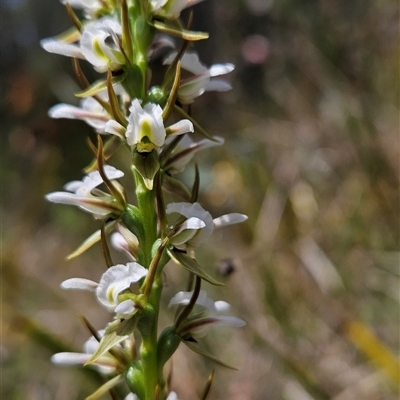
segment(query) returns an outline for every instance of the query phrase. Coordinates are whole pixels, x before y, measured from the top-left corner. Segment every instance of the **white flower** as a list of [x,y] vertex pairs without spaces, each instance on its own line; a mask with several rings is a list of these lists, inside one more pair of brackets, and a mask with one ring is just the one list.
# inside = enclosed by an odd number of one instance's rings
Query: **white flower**
[[[83,365],[90,359],[97,349],[99,345],[99,343],[93,336],[83,344],[83,353],[65,352],[57,353],[52,356],[51,360],[54,364],[67,366],[74,365]],[[116,359],[109,353],[107,352],[97,359],[93,364],[93,365],[97,367],[100,373],[105,374],[110,374],[116,372],[117,363]],[[104,335],[105,329],[98,332],[99,337]],[[115,345],[122,349],[125,344],[122,343]],[[131,340],[129,339],[125,339],[125,343]]]
[[[176,233],[178,234],[171,239],[171,244],[180,245],[184,243],[192,247],[195,247],[210,237],[215,228],[219,228],[225,226],[242,222],[248,219],[246,215],[235,213],[227,214],[217,218],[213,219],[210,213],[202,208],[202,206],[198,203],[177,202],[179,203],[172,203],[168,204],[166,212],[169,214],[178,213],[186,217],[188,219],[195,218],[202,221],[204,223],[203,227],[197,229],[187,228],[188,229],[192,229],[192,232],[186,232],[181,229]],[[183,234],[188,235],[183,238]]]
[[139,248],[139,243],[137,237],[131,232],[126,228],[123,225],[119,224],[118,227],[119,232],[116,232],[111,235],[111,244],[115,249],[124,253],[131,261],[135,261],[136,259]]
[[[193,52],[191,53],[185,53],[181,60],[181,68],[192,73],[194,76],[181,80],[178,92],[178,98],[181,103],[186,104],[192,103],[196,97],[198,97],[206,91],[226,91],[231,89],[231,85],[225,81],[211,78],[229,73],[234,70],[234,65],[230,63],[222,64],[214,64],[209,69],[201,63],[197,54]],[[177,52],[173,52],[164,60],[164,64],[171,64],[176,56]]]
[[[241,319],[233,316],[221,315],[220,314],[229,310],[231,305],[224,301],[214,301],[208,297],[205,291],[201,290],[195,304],[195,311],[196,318],[189,318],[181,329],[184,334],[190,332],[191,335],[199,337],[203,335],[209,325],[240,327],[245,325],[245,322]],[[193,290],[192,292],[179,292],[170,300],[169,307],[176,306],[184,306],[188,305],[193,294]]]
[[88,290],[96,293],[97,298],[101,304],[111,312],[116,312],[116,318],[130,318],[137,310],[136,306],[133,300],[129,299],[121,301],[119,299],[120,294],[130,289],[131,285],[140,281],[147,273],[147,269],[134,261],[125,265],[121,264],[110,267],[102,276],[99,283],[83,278],[72,278],[62,282],[61,288],[65,289]]
[[[128,125],[125,132],[126,142],[131,146],[137,146],[138,152],[149,152],[156,148],[161,147],[164,143],[167,136],[180,135],[185,133],[194,131],[193,124],[188,120],[182,120],[165,129],[162,116],[163,109],[158,105],[153,103],[147,103],[142,108],[140,100],[134,98],[129,109],[130,113],[128,121]],[[106,126],[106,132],[113,134],[119,135],[124,128],[115,121],[110,121]]]
[[224,139],[220,137],[214,137],[215,141],[208,139],[204,139],[198,142],[194,142],[188,135],[185,135],[175,148],[171,155],[168,159],[163,166],[164,170],[170,174],[174,174],[183,171],[185,167],[191,160],[197,152],[205,149],[220,146],[224,143]]
[[108,16],[87,24],[84,28],[80,42],[81,48],[83,55],[95,68],[99,72],[104,72],[109,69],[114,70],[118,69],[125,63],[125,59],[120,47],[118,36],[122,35],[122,29],[120,23]]
[[[68,192],[54,192],[50,193],[45,196],[48,201],[62,204],[75,205],[87,212],[92,213],[96,219],[103,219],[107,218],[112,214],[121,212],[121,205],[117,204],[113,197],[97,188],[103,181],[98,171],[93,171],[84,177],[82,181],[74,181],[67,183],[64,187]],[[111,166],[105,165],[104,167],[104,171],[109,180],[114,180],[120,178],[125,174],[123,172]]]
[[41,46],[48,52],[76,58],[85,59],[91,63],[98,72],[104,72],[109,69],[114,70],[119,69],[125,62],[125,58],[120,47],[120,42],[118,37],[122,32],[121,24],[111,17],[104,17],[85,25],[81,36],[79,45],[75,44],[65,43],[52,38],[45,39],[41,41]]
[[105,128],[106,124],[111,118],[102,106],[93,98],[85,98],[80,103],[80,107],[62,103],[54,106],[49,109],[48,113],[51,118],[62,118],[83,120],[84,121],[95,129],[97,132],[102,134],[105,133]]
[[153,103],[149,103],[142,107],[138,99],[134,99],[129,110],[130,111],[128,127],[127,126],[126,135],[127,143],[131,146],[137,145],[139,143],[145,138],[157,147],[163,146],[165,140],[166,134],[162,116],[162,109],[160,106]]
[[150,0],[150,2],[154,12],[166,18],[173,19],[178,18],[182,10],[196,4],[204,0]]

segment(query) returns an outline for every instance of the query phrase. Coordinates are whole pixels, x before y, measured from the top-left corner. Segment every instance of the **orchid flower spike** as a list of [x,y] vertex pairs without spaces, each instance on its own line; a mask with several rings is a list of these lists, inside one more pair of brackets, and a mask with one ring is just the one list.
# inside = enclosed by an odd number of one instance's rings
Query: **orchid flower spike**
[[[220,315],[230,309],[229,303],[222,301],[214,301],[208,297],[205,291],[201,290],[195,304],[195,308],[191,315],[196,315],[196,317],[189,317],[187,320],[179,329],[183,335],[190,333],[190,336],[195,337],[205,336],[206,330],[210,325],[223,326],[240,327],[245,325],[245,323],[242,319],[232,316]],[[184,306],[188,305],[193,294],[193,290],[192,292],[179,292],[170,300],[169,307],[176,306]]]
[[[131,290],[131,284],[139,282],[142,278],[146,276],[148,270],[136,262],[132,262],[125,265],[121,264],[110,267],[102,276],[99,283],[83,278],[71,278],[61,283],[61,288],[66,289],[85,290],[95,292],[98,300],[108,311],[116,313],[116,318],[122,318],[126,319],[131,317],[138,311],[137,304],[133,299],[136,297]],[[120,295],[126,291],[128,297],[132,297],[121,300]]]
[[202,208],[202,206],[198,203],[177,202],[168,204],[166,212],[168,214],[177,213],[182,215],[188,219],[186,221],[200,220],[202,224],[198,223],[197,226],[193,224],[184,229],[177,229],[177,233],[171,238],[171,243],[177,246],[185,244],[191,247],[196,247],[211,236],[215,228],[217,228],[243,222],[247,220],[247,216],[242,214],[234,213],[224,215],[218,218],[213,219],[210,213]]
[[194,131],[193,125],[189,120],[185,119],[178,122],[165,129],[162,116],[163,110],[158,104],[148,103],[142,107],[140,100],[134,98],[129,109],[130,113],[128,121],[128,125],[126,129],[115,121],[110,121],[106,126],[106,132],[120,136],[124,133],[127,142],[131,147],[135,147],[139,153],[150,152],[154,149],[161,147],[164,143],[167,136],[178,135]]
[[[45,196],[48,201],[55,203],[74,205],[92,214],[98,219],[105,219],[111,216],[120,214],[124,210],[124,205],[120,204],[110,195],[96,188],[103,183],[99,171],[92,171],[80,181],[74,181],[67,183],[64,187],[67,192],[54,192],[50,193]],[[111,166],[105,165],[104,171],[109,180],[115,180],[124,176],[123,172]]]
[[[197,54],[193,52],[183,54],[181,61],[181,68],[193,74],[193,76],[181,80],[178,92],[178,100],[183,104],[189,104],[193,102],[195,98],[200,96],[207,91],[227,91],[231,89],[231,85],[223,80],[213,78],[217,76],[224,75],[234,70],[234,65],[230,63],[222,64],[215,64],[208,68],[201,63]],[[178,53],[173,52],[164,60],[164,64],[170,65]]]

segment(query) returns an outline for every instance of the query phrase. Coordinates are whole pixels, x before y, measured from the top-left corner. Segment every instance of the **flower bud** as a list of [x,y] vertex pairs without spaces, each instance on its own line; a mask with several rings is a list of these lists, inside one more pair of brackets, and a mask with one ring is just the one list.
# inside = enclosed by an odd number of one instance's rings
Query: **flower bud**
[[179,334],[175,331],[175,327],[171,326],[173,327],[168,327],[164,329],[159,338],[157,347],[157,351],[158,365],[161,369],[165,364],[171,357],[177,349],[182,339]]
[[130,390],[134,393],[141,399],[145,399],[145,389],[143,373],[140,362],[135,362],[129,367],[125,373],[125,378]]

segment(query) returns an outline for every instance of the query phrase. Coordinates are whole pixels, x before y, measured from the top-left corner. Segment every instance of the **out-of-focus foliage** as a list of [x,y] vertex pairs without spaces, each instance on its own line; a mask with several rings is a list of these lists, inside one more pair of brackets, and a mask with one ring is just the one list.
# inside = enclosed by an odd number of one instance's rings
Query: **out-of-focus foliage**
[[[232,93],[206,94],[192,112],[211,133],[225,136],[226,146],[198,159],[202,173],[203,200],[215,216],[236,209],[251,216],[247,225],[216,234],[214,248],[204,248],[201,256],[211,269],[225,277],[224,297],[249,324],[243,331],[209,335],[209,346],[218,349],[219,356],[239,368],[239,373],[217,368],[210,397],[214,399],[366,399],[398,399],[399,315],[399,155],[398,6],[397,1],[345,0],[208,0],[195,7],[195,27],[210,32],[212,40],[196,47],[205,62],[235,62]],[[2,153],[2,336],[2,399],[79,400],[98,386],[97,376],[79,369],[53,367],[49,360],[52,353],[72,343],[78,350],[88,335],[75,313],[83,311],[95,326],[103,326],[107,318],[90,296],[79,293],[70,298],[58,289],[59,282],[71,276],[99,277],[105,266],[96,248],[75,261],[65,262],[65,258],[97,224],[78,210],[44,204],[43,195],[78,177],[91,156],[84,139],[93,133],[82,122],[48,119],[46,110],[56,102],[72,102],[76,88],[69,60],[41,51],[38,40],[58,33],[70,26],[65,9],[55,0],[6,0],[1,3],[2,31],[1,39]],[[173,388],[186,400],[197,399],[213,365],[182,348],[174,358]],[[166,302],[174,293],[168,291],[168,281],[180,284],[173,264],[166,271]],[[170,310],[162,318],[170,318]]]

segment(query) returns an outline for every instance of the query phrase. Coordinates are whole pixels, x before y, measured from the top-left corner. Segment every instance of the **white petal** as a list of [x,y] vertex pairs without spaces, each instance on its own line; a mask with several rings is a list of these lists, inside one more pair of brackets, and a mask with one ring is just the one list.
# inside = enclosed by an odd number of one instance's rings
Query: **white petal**
[[58,104],[49,109],[48,114],[51,118],[64,118],[71,119],[90,120],[94,120],[103,122],[107,122],[109,120],[105,114],[90,112],[85,110],[81,108],[66,104]]
[[129,300],[129,299],[122,302],[115,308],[114,312],[118,314],[120,314],[126,316],[132,315],[136,310],[132,301],[132,300]]
[[212,216],[205,210],[202,207],[199,203],[192,203],[181,202],[177,203],[172,203],[168,204],[166,212],[169,214],[174,213],[178,213],[188,218],[195,217],[201,219],[207,225],[199,231],[197,233],[188,243],[192,246],[196,246],[208,238],[213,233],[214,227],[212,220]]
[[100,302],[107,307],[114,306],[117,304],[117,300],[118,294],[130,287],[131,283],[136,283],[147,274],[148,270],[143,267],[139,264],[135,262],[132,262],[125,265],[119,264],[108,269],[101,278],[96,294]]
[[77,197],[75,194],[66,192],[53,192],[46,195],[45,196],[46,200],[47,200],[54,203],[63,204],[76,205],[80,205],[79,200],[78,202]]
[[168,307],[170,307],[176,305],[187,305],[189,302],[192,296],[193,292],[181,292],[183,291],[179,292],[170,300]]
[[98,287],[98,283],[88,279],[82,278],[72,278],[62,282],[60,286],[61,286],[62,289],[67,289],[67,290],[71,289],[78,290],[86,290],[94,292],[97,288]]
[[135,394],[131,393],[130,393],[123,399],[126,400],[139,400],[139,399]]
[[189,53],[185,53],[182,58],[181,61],[181,67],[186,70],[194,74],[195,75],[200,75],[208,72],[208,69],[201,63],[197,54],[193,52]]
[[194,238],[198,231],[194,230],[184,230],[177,234],[172,237],[170,243],[176,246],[180,246],[184,244],[188,244]]
[[220,316],[216,317],[214,322],[212,322],[213,325],[222,326],[241,327],[247,324],[246,323],[246,322],[239,318],[232,316]]
[[216,79],[211,79],[206,88],[206,91],[215,91],[222,92],[231,90],[232,88],[231,84],[225,81]]
[[120,124],[116,121],[114,120],[110,120],[105,124],[105,128],[104,129],[106,133],[112,134],[117,136],[123,139],[124,138],[126,129]]
[[189,229],[189,230],[196,229],[196,230],[199,229],[204,228],[206,225],[204,221],[196,217],[192,217],[188,219],[180,226],[180,228],[178,232]]
[[248,218],[246,215],[237,213],[230,213],[232,214],[227,214],[220,217],[216,218],[213,220],[215,228],[219,228],[221,227],[239,223],[246,221]]
[[60,365],[82,365],[87,362],[90,358],[92,354],[79,353],[65,352],[61,352],[63,353],[58,353],[54,354],[51,358],[52,363]]
[[72,181],[64,185],[64,189],[68,191],[69,192],[75,193],[84,186],[83,182],[81,181]]
[[171,244],[178,246],[184,244],[188,242],[196,235],[196,231],[205,227],[206,225],[203,221],[195,217],[193,217],[186,220],[179,228],[175,235],[171,239]]
[[116,232],[111,235],[110,240],[112,245],[115,249],[120,250],[127,251],[128,247],[128,243],[127,242],[121,233],[117,232]]
[[[196,305],[201,306],[209,310],[212,315],[216,315],[217,311],[213,300],[207,296],[207,293],[203,290],[201,290],[198,297],[196,301]],[[189,292],[180,292],[175,295],[170,301],[169,306],[180,305],[187,305],[189,302],[193,294],[193,291]]]
[[60,42],[52,38],[44,39],[40,42],[43,49],[49,52],[62,55],[76,58],[85,59],[79,47],[75,45]]
[[186,79],[182,81],[178,91],[178,96],[180,101],[184,103],[192,103],[193,99],[202,95],[206,90],[209,85],[210,81],[210,77],[208,73],[200,75],[190,78]]
[[73,205],[81,207],[85,209],[90,209],[94,208],[98,211],[103,211],[110,210],[107,203],[101,201],[95,198],[81,197],[75,194],[67,192],[54,192],[46,195],[45,198],[49,201],[55,203],[62,204]]
[[[88,193],[91,191],[102,183],[104,182],[98,170],[91,172],[85,176],[82,180],[83,183]],[[115,180],[120,178],[124,176],[123,172],[110,165],[104,165],[103,169],[105,174],[109,180]],[[76,194],[79,195],[83,195],[86,193],[82,192],[82,193],[77,191]]]
[[166,400],[179,400],[177,395],[176,393],[172,391],[172,392],[169,393]]
[[231,308],[230,304],[224,301],[215,301],[215,307],[218,313],[219,312],[225,312],[227,311]]
[[235,66],[234,65],[230,63],[225,63],[227,64],[215,64],[211,66],[209,70],[210,74],[212,77],[226,74],[234,70]]
[[189,132],[194,132],[194,128],[192,122],[187,119],[184,119],[172,125],[167,128],[167,134],[170,135],[180,135]]

